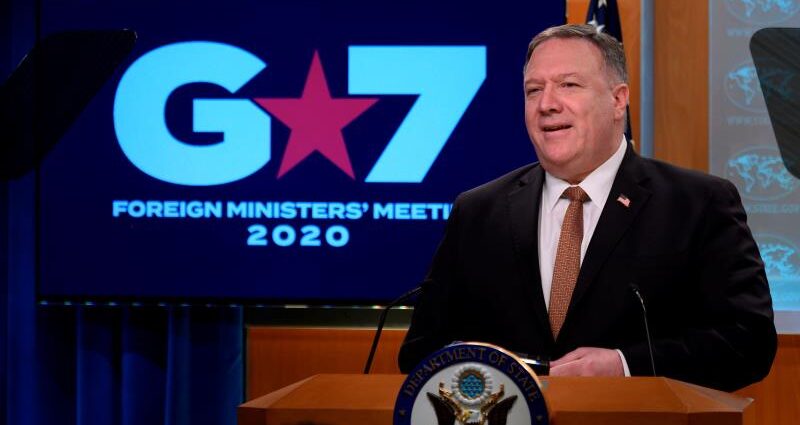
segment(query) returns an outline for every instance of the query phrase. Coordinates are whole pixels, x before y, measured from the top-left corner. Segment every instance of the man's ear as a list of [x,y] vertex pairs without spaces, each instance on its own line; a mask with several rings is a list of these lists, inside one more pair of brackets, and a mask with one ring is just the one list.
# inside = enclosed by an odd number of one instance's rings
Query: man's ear
[[614,101],[615,114],[615,118],[621,119],[624,115],[629,102],[629,98],[630,94],[629,86],[625,83],[620,83],[612,88],[612,94]]

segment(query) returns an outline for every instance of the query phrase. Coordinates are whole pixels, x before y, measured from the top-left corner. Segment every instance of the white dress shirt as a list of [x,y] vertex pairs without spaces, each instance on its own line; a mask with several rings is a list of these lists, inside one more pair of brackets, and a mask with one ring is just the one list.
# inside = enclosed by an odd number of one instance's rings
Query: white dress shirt
[[[568,182],[555,177],[546,172],[540,203],[538,230],[539,228],[538,252],[542,289],[546,306],[549,311],[549,301],[556,253],[560,236],[560,232],[565,213],[570,201],[561,197],[565,189],[571,186]],[[585,256],[586,251],[603,209],[608,199],[612,185],[625,153],[627,145],[624,135],[619,146],[614,154],[579,183],[581,187],[591,199],[583,204],[583,237],[581,245],[581,265]],[[625,376],[631,376],[622,351],[617,350],[622,360]]]

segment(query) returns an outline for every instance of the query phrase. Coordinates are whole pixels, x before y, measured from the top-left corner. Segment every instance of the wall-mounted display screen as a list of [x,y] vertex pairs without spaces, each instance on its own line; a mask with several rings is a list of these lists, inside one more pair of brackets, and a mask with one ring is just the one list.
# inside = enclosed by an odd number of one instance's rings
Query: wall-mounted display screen
[[40,169],[38,228],[39,295],[41,299],[216,299],[327,303],[383,301],[416,286],[425,274],[457,194],[535,159],[523,122],[522,67],[529,38],[546,27],[565,22],[565,2],[524,2],[507,7],[465,2],[262,1],[192,2],[124,1],[104,2],[43,0],[40,11],[41,35],[76,29],[130,28],[138,33],[137,46],[44,161]]
[[[750,47],[754,34],[764,28],[784,27],[797,28],[800,24],[800,1],[768,1],[754,2],[735,0],[709,1],[710,16],[710,129],[709,136],[711,172],[729,179],[737,186],[748,215],[748,222],[754,234],[764,261],[780,330],[785,330],[781,322],[782,312],[800,312],[800,180],[787,169],[786,163],[794,165],[795,159],[785,155],[786,151],[775,138],[775,113],[784,101],[797,101],[796,70],[781,64],[777,57],[786,54],[792,61],[797,55],[790,45],[777,43],[769,52],[776,57],[753,57]],[[792,331],[797,332],[800,320],[793,319]]]

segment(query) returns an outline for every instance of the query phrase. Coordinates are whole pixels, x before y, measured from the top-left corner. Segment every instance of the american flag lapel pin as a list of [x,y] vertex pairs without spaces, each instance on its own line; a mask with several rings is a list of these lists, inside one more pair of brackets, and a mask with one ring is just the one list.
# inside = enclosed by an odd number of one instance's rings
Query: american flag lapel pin
[[630,203],[631,203],[630,199],[625,195],[624,194],[620,194],[616,200],[625,207],[628,208],[630,207]]

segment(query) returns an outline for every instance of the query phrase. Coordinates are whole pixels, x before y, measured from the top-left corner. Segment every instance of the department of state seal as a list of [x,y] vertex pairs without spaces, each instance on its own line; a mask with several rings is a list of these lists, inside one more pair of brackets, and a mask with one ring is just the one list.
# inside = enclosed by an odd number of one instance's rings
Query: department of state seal
[[541,385],[532,370],[513,354],[499,347],[481,343],[460,343],[443,348],[428,357],[409,374],[401,389],[396,402],[394,420],[394,425],[452,425],[502,425],[529,424],[544,425],[548,423],[547,407],[541,392]]

